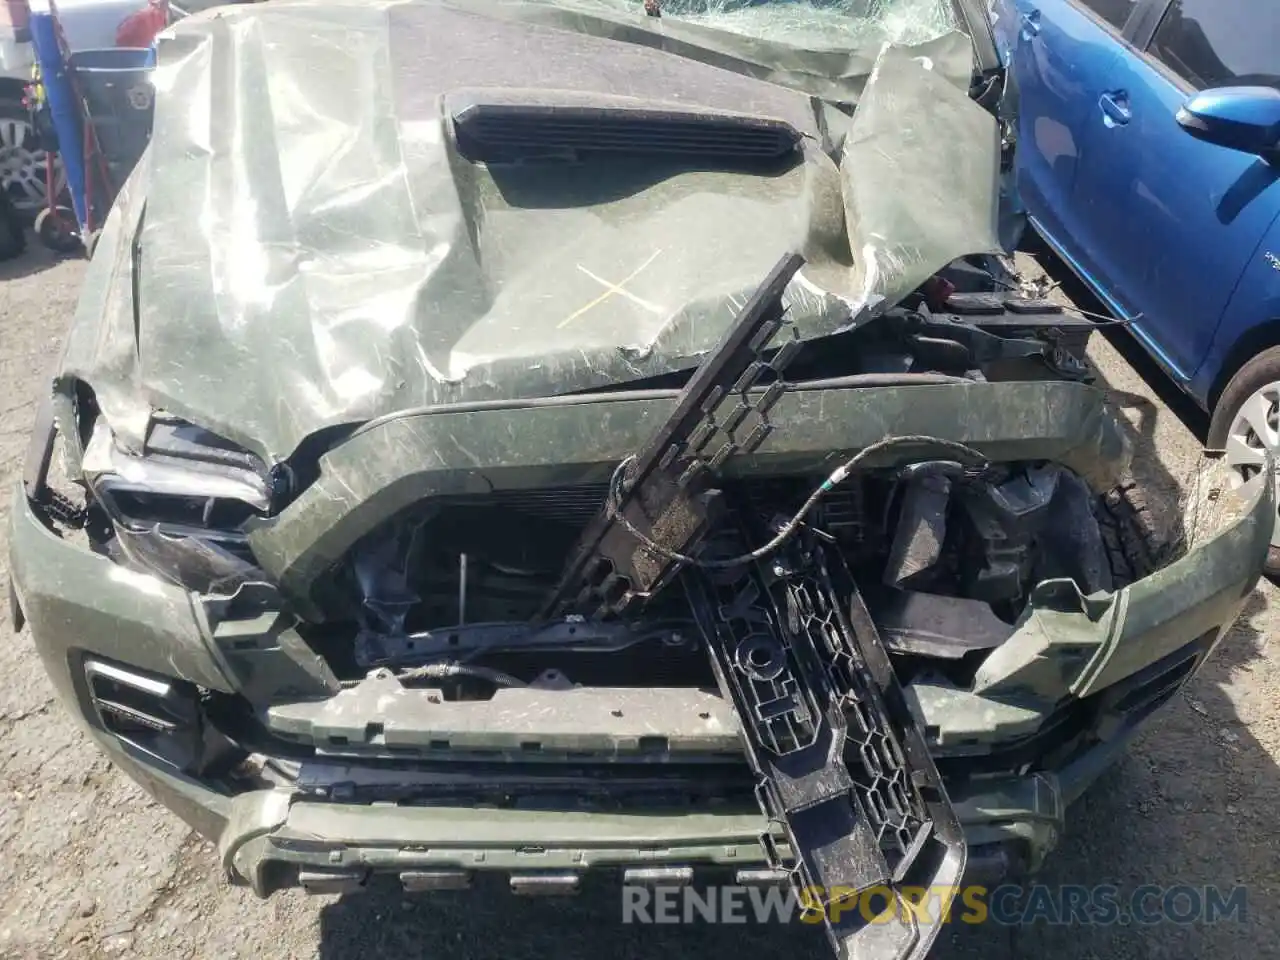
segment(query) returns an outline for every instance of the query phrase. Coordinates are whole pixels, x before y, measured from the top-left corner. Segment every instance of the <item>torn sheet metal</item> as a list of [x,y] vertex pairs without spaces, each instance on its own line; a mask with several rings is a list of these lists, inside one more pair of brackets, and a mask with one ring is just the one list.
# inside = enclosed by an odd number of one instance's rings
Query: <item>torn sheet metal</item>
[[993,118],[976,106],[926,60],[907,50],[890,46],[881,57],[855,113],[844,147],[841,168],[846,218],[860,282],[859,297],[866,301],[878,295],[894,302],[914,290],[945,263],[968,254],[1001,252],[998,233],[999,196],[999,130]]
[[[969,39],[953,30],[913,47],[876,48],[815,51],[680,20],[533,0],[281,2],[215,9],[179,22],[160,40],[153,142],[118,201],[97,248],[69,344],[65,372],[90,382],[121,446],[139,450],[151,410],[162,409],[212,430],[274,463],[318,430],[426,405],[563,394],[690,368],[715,344],[744,299],[785,252],[802,251],[808,262],[785,295],[796,333],[813,339],[860,321],[956,255],[990,249],[997,157],[994,121],[966,97]],[[454,146],[446,96],[477,89],[551,100],[568,91],[784,120],[803,135],[795,160],[767,173],[635,156],[527,166],[468,163]],[[812,96],[819,75],[826,100]]]

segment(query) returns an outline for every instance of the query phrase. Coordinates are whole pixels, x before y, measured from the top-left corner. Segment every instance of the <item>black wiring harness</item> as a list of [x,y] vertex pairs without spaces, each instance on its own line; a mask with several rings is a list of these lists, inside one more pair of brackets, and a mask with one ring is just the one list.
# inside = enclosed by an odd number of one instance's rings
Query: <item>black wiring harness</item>
[[924,435],[900,435],[886,437],[869,445],[838,466],[810,495],[805,502],[768,542],[744,554],[724,559],[702,559],[672,550],[657,543],[628,520],[620,510],[626,491],[626,472],[637,459],[633,456],[622,461],[612,475],[606,505],[609,516],[638,540],[645,550],[665,561],[685,564],[703,569],[732,569],[764,558],[784,545],[800,528],[805,518],[827,493],[843,482],[858,466],[869,458],[888,449],[904,445],[927,446],[947,451],[965,458],[971,467],[984,469],[990,465],[988,459],[974,448],[960,442]]

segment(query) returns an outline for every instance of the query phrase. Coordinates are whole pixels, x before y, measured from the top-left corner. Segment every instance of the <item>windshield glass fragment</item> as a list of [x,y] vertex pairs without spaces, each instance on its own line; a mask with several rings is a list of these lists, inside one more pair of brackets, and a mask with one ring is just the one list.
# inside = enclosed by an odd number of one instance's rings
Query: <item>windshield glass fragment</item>
[[[657,0],[662,15],[737,34],[814,50],[865,49],[887,43],[912,45],[934,40],[958,27],[949,0],[737,0]],[[557,6],[577,5],[606,15],[633,14],[642,0],[559,0]]]

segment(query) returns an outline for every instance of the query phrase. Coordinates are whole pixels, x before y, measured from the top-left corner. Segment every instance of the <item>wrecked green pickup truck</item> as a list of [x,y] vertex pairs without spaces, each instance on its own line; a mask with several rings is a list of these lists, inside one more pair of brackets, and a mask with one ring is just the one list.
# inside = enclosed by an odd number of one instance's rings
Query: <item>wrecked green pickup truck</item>
[[[978,4],[907,0],[875,6],[767,3],[704,8],[579,1],[334,2],[226,7],[186,19],[160,40],[154,136],[100,237],[72,329],[42,405],[9,529],[15,622],[27,625],[60,697],[117,765],[218,845],[226,875],[265,896],[285,886],[347,892],[389,873],[411,891],[465,887],[478,871],[502,872],[515,892],[568,893],[605,871],[629,883],[696,884],[720,870],[743,884],[795,884],[823,916],[834,949],[850,958],[924,957],[939,927],[890,902],[906,890],[1036,869],[1057,840],[1070,803],[1211,654],[1260,576],[1277,508],[1271,483],[1211,491],[1186,550],[1155,551],[1121,431],[1080,357],[1091,322],[1019,291],[1000,256],[1015,202],[1002,169],[1003,78]],[[828,908],[874,887],[890,891],[885,920]]]

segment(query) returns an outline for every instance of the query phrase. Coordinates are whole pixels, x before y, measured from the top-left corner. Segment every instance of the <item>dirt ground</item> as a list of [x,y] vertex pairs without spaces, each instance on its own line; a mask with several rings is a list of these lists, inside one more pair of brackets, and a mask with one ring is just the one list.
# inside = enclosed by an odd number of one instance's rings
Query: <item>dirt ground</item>
[[[55,702],[27,635],[14,635],[5,605],[0,622],[0,958],[134,956],[148,958],[347,958],[464,957],[470,960],[543,958],[696,956],[708,960],[826,957],[826,945],[812,928],[737,926],[642,927],[622,924],[619,891],[606,887],[567,901],[445,895],[408,899],[394,890],[377,890],[343,900],[289,892],[264,902],[222,883],[211,849],[100,757]],[[1271,637],[1280,609],[1276,587],[1264,584],[1218,655],[1182,696],[1160,713],[1127,756],[1070,812],[1067,836],[1041,878],[1045,883],[1116,884],[1123,892],[1144,884],[1248,886],[1246,917],[1214,925],[953,927],[936,956],[985,960],[1095,958],[1255,958],[1280,953],[1280,912],[1275,911],[1280,857],[1273,830],[1280,776],[1279,667]],[[34,412],[33,399],[70,317],[84,264],[33,251],[0,270],[0,532]],[[1143,476],[1168,523],[1175,522],[1181,487],[1193,474],[1204,423],[1119,332],[1093,338],[1090,356],[1133,431]],[[7,575],[7,548],[0,551],[0,584]]]

